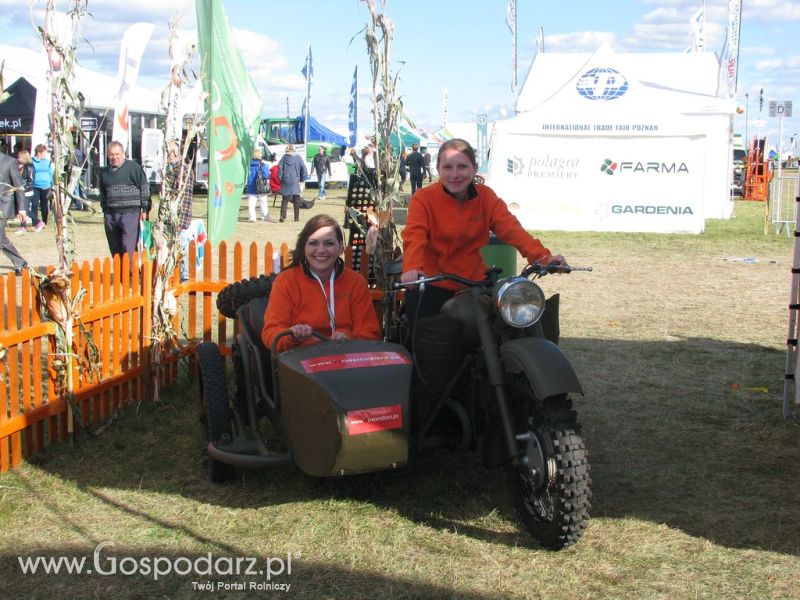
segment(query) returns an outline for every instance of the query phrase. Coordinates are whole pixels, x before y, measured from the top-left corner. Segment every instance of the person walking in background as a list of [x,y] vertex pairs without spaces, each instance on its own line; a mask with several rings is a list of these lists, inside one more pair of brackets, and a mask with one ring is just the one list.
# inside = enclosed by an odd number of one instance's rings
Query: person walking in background
[[257,213],[256,206],[257,202],[260,204],[263,220],[269,222],[275,222],[268,216],[268,196],[270,192],[270,165],[262,159],[262,150],[257,148],[253,151],[253,155],[251,161],[248,182],[248,202],[249,222],[257,222]]
[[365,175],[370,184],[374,186],[376,168],[375,157],[372,146],[369,145],[362,148],[361,155],[361,165]]
[[[54,167],[48,156],[48,149],[44,144],[40,144],[35,147],[35,154],[32,158],[33,172],[33,194],[30,201],[29,216],[33,223],[35,232],[41,231],[47,224],[49,209],[49,201],[54,179]],[[41,219],[38,217],[41,210]]]
[[24,200],[23,209],[24,213],[20,213],[20,226],[15,234],[23,234],[29,231],[34,231],[34,223],[30,219],[28,215],[30,208],[30,202],[33,196],[33,169],[32,160],[30,154],[27,150],[20,150],[17,155],[17,160],[19,172],[24,190]]
[[108,144],[108,166],[104,168],[100,177],[99,198],[104,215],[105,232],[111,255],[134,254],[138,243],[141,221],[146,219],[151,208],[150,189],[147,176],[139,164],[131,160],[126,160],[123,145],[117,141],[113,141]]
[[316,172],[318,184],[318,197],[323,201],[326,197],[326,183],[327,179],[331,174],[331,169],[330,160],[326,153],[325,147],[319,146],[318,153],[313,159],[312,164],[311,175]]
[[23,219],[25,207],[25,201],[22,181],[20,175],[17,161],[3,152],[0,156],[0,249],[11,261],[16,274],[21,275],[23,269],[28,267],[27,261],[22,257],[14,245],[7,236],[6,231],[7,221],[15,216]]
[[411,184],[412,197],[417,190],[423,186],[423,158],[419,151],[419,144],[415,143],[412,146],[412,152],[407,156],[406,161],[407,168],[409,172],[409,176]]
[[85,203],[86,197],[83,189],[82,180],[84,169],[85,171],[86,155],[77,145],[72,156],[67,155],[67,159],[65,169],[65,175],[68,182],[70,177],[72,168],[70,163],[74,158],[74,165],[81,170],[80,175],[76,178],[72,192],[74,197],[70,206],[70,210],[89,210]]
[[399,190],[402,191],[408,174],[406,159],[406,153],[401,149],[399,161],[398,170],[400,179]]
[[284,222],[286,215],[289,201],[293,202],[294,221],[299,221],[301,184],[308,179],[308,173],[303,159],[295,154],[295,150],[292,144],[286,145],[286,153],[279,162],[278,177],[280,181],[282,199],[280,213],[280,222]]
[[432,180],[431,171],[430,169],[431,161],[431,156],[427,150],[427,148],[423,148],[421,149],[423,160],[423,181],[426,174],[429,182],[433,181]]

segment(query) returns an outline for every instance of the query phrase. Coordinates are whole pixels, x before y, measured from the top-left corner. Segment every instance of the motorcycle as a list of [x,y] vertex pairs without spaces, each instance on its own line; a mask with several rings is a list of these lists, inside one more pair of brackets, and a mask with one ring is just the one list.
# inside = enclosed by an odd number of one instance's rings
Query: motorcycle
[[[459,451],[482,450],[486,464],[506,467],[512,500],[525,527],[541,545],[555,550],[577,543],[585,530],[591,498],[589,460],[570,395],[584,393],[573,368],[557,344],[557,295],[547,300],[535,281],[553,270],[547,266],[528,265],[518,277],[499,278],[500,269],[490,269],[485,280],[474,281],[447,274],[422,278],[410,284],[399,284],[400,261],[387,265],[386,274],[395,283],[384,304],[384,339],[380,341],[326,341],[281,353],[265,350],[259,338],[268,296],[260,296],[238,306],[236,314],[241,326],[232,349],[237,391],[229,401],[223,361],[216,345],[208,341],[198,346],[200,373],[200,416],[205,474],[211,481],[222,482],[232,477],[232,466],[258,467],[294,464],[307,474],[320,477],[393,469],[407,464],[409,454],[444,445]],[[402,289],[415,284],[423,295],[426,285],[447,280],[458,282],[465,289],[446,302],[438,315],[419,319],[411,332],[400,298]],[[268,449],[260,423],[266,417],[284,448]],[[238,291],[234,286],[229,294],[220,293],[223,304],[237,305],[229,299]],[[562,271],[591,269],[562,266]]]

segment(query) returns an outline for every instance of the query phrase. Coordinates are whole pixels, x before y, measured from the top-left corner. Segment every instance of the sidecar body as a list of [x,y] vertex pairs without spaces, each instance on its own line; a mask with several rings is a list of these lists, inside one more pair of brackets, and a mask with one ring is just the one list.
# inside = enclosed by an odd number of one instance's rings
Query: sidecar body
[[281,418],[287,441],[295,463],[305,473],[315,476],[341,475],[394,468],[407,463],[410,419],[409,401],[412,363],[403,346],[371,340],[321,343],[282,353],[278,358],[276,372]]
[[[361,473],[395,468],[406,464],[408,458],[410,419],[411,358],[403,346],[383,341],[326,341],[273,355],[264,347],[260,337],[267,298],[260,298],[240,307],[237,312],[240,325],[232,350],[236,375],[236,390],[229,398],[224,372],[215,374],[212,369],[201,365],[201,421],[205,423],[207,434],[206,461],[236,466],[259,467],[276,466],[292,462],[308,475],[320,477]],[[267,448],[260,423],[266,417],[289,452],[279,452]],[[220,352],[215,348],[203,348],[204,354]],[[211,365],[222,364],[221,360],[205,362]],[[222,387],[224,392],[209,393]],[[226,470],[210,469],[215,473]]]

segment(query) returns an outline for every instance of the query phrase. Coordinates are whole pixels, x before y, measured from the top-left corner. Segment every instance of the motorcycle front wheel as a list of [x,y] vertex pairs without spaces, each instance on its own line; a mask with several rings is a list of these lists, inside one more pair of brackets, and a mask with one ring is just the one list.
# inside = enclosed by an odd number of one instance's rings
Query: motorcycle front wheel
[[580,435],[576,414],[572,409],[571,400],[565,395],[539,400],[535,395],[529,382],[522,376],[511,376],[509,398],[513,413],[515,433],[525,459],[509,467],[509,482],[512,499],[521,519],[533,538],[546,548],[557,550],[573,545],[582,537],[588,518],[591,497],[588,454]]

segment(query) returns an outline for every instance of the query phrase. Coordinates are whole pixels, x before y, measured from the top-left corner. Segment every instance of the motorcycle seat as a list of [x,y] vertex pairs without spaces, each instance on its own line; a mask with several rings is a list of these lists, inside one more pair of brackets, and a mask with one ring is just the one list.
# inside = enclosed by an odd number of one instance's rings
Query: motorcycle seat
[[389,262],[384,265],[384,271],[387,276],[399,276],[402,272],[402,266],[403,262],[401,257]]

